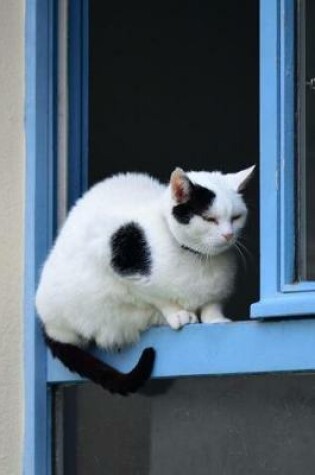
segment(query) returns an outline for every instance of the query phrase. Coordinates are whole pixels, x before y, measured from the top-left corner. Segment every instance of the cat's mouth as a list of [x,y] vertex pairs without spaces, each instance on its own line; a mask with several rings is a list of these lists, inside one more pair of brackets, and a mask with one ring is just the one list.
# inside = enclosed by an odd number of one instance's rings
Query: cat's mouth
[[234,238],[233,240],[227,241],[229,242],[223,241],[225,242],[220,243],[215,247],[218,247],[220,249],[227,249],[233,246],[235,242]]
[[210,255],[217,255],[222,253],[232,248],[235,243],[235,241],[234,239],[227,242],[222,242],[216,243],[216,244],[211,246],[208,253]]

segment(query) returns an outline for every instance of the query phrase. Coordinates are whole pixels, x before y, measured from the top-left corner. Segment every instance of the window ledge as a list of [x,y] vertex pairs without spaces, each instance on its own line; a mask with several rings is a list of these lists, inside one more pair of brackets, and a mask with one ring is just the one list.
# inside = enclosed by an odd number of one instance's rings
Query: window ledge
[[[119,353],[111,354],[98,350],[94,353],[103,360],[122,371],[129,371],[136,363],[143,349],[152,345],[156,350],[157,355],[153,373],[153,377],[175,377],[193,375],[209,375],[240,374],[293,371],[310,371],[315,370],[315,319],[304,320],[275,321],[259,322],[251,321],[208,325],[204,324],[190,325],[177,332],[167,327],[153,328],[144,333],[138,344]],[[47,352],[47,382],[52,383],[68,383],[82,381],[79,376],[68,371],[59,361],[52,358],[51,354]]]

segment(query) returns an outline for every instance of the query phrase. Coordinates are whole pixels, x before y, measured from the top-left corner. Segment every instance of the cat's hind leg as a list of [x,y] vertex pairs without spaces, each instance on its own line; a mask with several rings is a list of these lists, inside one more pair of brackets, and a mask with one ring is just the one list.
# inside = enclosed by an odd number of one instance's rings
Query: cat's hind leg
[[44,325],[44,332],[50,339],[55,340],[61,343],[77,345],[81,346],[81,345],[86,343],[78,334],[66,325],[58,324],[49,322]]

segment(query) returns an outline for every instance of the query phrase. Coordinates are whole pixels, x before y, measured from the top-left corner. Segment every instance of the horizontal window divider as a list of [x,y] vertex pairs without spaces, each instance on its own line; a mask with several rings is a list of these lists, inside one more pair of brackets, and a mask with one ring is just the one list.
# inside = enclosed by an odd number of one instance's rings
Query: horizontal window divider
[[292,316],[315,315],[315,293],[307,292],[294,292],[288,293],[278,293],[273,296],[264,298],[260,301],[251,305],[251,318],[287,317]]
[[[302,320],[270,321],[248,321],[220,324],[205,324],[189,325],[177,332],[165,326],[153,328],[145,332],[138,343],[118,353],[108,353],[104,351],[96,350],[92,352],[102,360],[123,372],[129,371],[137,362],[143,349],[152,346],[156,351],[156,359],[153,374],[154,378],[171,377],[217,375],[261,373],[295,371],[315,371],[315,319],[304,319]],[[47,382],[51,384],[76,383],[83,381],[81,377],[67,370],[60,361],[52,358],[51,354],[47,351]]]
[[313,281],[302,281],[300,282],[292,283],[288,284],[284,284],[281,289],[284,292],[314,292],[314,296],[315,294],[315,282]]

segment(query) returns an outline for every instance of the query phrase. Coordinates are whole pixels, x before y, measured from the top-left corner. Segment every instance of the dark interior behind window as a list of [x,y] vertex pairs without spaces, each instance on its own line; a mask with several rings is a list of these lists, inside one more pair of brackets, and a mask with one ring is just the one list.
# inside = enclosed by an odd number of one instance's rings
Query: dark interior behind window
[[[251,0],[217,2],[176,0],[157,2],[118,0],[114,2],[90,1],[89,153],[89,185],[117,172],[128,171],[147,172],[166,181],[175,165],[185,169],[235,171],[258,162],[258,3]],[[236,319],[248,316],[250,303],[258,300],[258,274],[259,270],[258,251],[258,178],[251,183],[247,198],[251,213],[243,244],[250,249],[250,257],[245,250],[245,259],[240,258],[240,272],[237,291],[227,310],[228,315]]]

